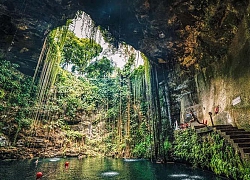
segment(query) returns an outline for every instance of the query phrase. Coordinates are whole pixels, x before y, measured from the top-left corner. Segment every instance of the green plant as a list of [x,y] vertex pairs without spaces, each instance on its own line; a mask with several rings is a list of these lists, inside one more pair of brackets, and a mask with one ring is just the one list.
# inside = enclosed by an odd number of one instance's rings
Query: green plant
[[82,140],[82,139],[85,135],[78,131],[74,131],[70,130],[66,132],[66,137],[72,140],[78,140],[76,141]]
[[149,158],[150,156],[151,146],[150,142],[150,138],[148,135],[145,140],[135,145],[135,147],[134,147],[132,152],[133,154],[133,156],[138,157]]
[[21,128],[29,128],[31,125],[33,120],[29,118],[24,118],[20,120],[20,124]]
[[63,48],[61,52],[62,54],[62,59],[61,63],[62,67],[65,67],[70,64],[73,65],[72,69],[72,72],[78,72],[83,74],[85,73],[85,69],[91,60],[95,57],[97,57],[102,50],[102,47],[91,39],[83,38],[78,38],[72,31],[68,31],[67,34],[65,43]]
[[172,145],[170,141],[169,142],[168,137],[164,142],[164,150],[167,152],[171,149]]
[[5,93],[4,90],[0,89],[0,99],[4,97]]
[[210,169],[214,172],[219,175],[223,175],[235,179],[247,179],[246,177],[249,175],[245,174],[249,171],[249,167],[247,162],[242,161],[238,153],[234,151],[233,147],[230,146],[220,135],[213,132],[208,134],[205,136],[201,136],[197,134],[194,130],[189,129],[182,131],[177,131],[175,134],[175,139],[174,154],[177,159],[184,161],[189,162],[196,166],[204,167]]

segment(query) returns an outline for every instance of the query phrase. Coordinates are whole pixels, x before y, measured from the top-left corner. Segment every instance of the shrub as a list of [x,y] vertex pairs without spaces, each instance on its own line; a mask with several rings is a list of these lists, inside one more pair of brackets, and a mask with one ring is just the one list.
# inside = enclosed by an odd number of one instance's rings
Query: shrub
[[5,93],[4,90],[0,89],[0,99],[4,97]]
[[238,153],[234,150],[232,146],[228,143],[218,134],[214,132],[210,133],[205,136],[201,136],[197,134],[193,129],[179,131],[175,133],[175,139],[174,154],[177,159],[187,162],[192,163],[195,167],[199,166],[203,168],[207,168],[210,169],[218,175],[224,175],[230,178],[237,179],[248,179],[247,177],[250,171],[249,163],[242,161]]

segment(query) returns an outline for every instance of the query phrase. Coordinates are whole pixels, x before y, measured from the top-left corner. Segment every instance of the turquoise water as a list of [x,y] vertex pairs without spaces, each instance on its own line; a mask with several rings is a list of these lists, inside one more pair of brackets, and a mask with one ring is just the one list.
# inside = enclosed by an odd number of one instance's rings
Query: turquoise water
[[[107,180],[105,179],[112,180],[222,180],[222,178],[215,175],[209,172],[190,168],[182,164],[171,163],[169,164],[158,164],[152,163],[147,160],[133,160],[123,159],[101,158],[87,158],[80,160],[73,158],[53,158],[49,159],[41,159],[40,158],[36,166],[35,159],[31,160],[0,161],[0,180],[31,180],[36,179],[37,172],[42,172],[43,176],[40,180],[102,180],[100,179]],[[69,162],[69,166],[65,168],[65,162]]]

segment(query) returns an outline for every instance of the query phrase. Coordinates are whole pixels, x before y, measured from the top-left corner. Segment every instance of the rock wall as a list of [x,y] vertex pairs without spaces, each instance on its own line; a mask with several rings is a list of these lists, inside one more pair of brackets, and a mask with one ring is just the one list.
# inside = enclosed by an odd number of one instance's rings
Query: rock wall
[[[96,24],[108,30],[113,38],[113,43],[124,42],[131,45],[145,54],[152,62],[159,63],[164,63],[172,67],[174,63],[178,63],[185,67],[189,67],[195,64],[199,63],[201,67],[207,66],[210,62],[216,60],[227,51],[228,45],[237,30],[238,25],[244,16],[250,0],[235,1],[231,0],[222,1],[192,0],[164,1],[165,0],[139,0],[131,1],[123,0],[119,1],[113,0],[106,0],[93,2],[89,0],[82,1],[78,0],[74,0],[70,1],[64,0],[41,1],[35,0],[16,1],[12,0],[2,0],[0,6],[1,13],[0,16],[0,36],[1,54],[5,56],[9,59],[18,63],[26,74],[32,74],[39,56],[45,36],[55,27],[63,25],[68,18],[73,18],[78,10],[83,10],[90,15]],[[209,55],[212,56],[205,61],[202,59]]]
[[[215,125],[216,124],[231,124],[250,131],[250,107],[249,109],[250,97],[249,89],[250,87],[250,63],[249,59],[250,55],[250,34],[249,29],[250,25],[249,16],[249,7],[248,9],[248,13],[239,25],[238,30],[231,43],[229,47],[226,55],[221,57],[219,61],[211,63],[210,67],[203,68],[195,74],[195,79],[199,100],[199,108],[195,110],[200,112],[199,119],[206,119],[211,125],[210,118],[207,112],[212,112]],[[219,106],[219,113],[215,114],[214,109],[215,111],[216,106]],[[190,102],[186,101],[186,105]]]
[[33,76],[34,70],[36,66],[40,53],[43,43],[44,39],[49,32],[55,27],[64,25],[67,19],[72,19],[75,15],[79,7],[76,0],[74,4],[72,1],[62,0],[43,1],[35,0],[22,0],[18,1],[12,0],[1,0],[0,3],[0,57],[4,57],[12,62],[14,62],[20,66],[19,70],[26,74]]
[[[110,152],[105,149],[105,139],[108,135],[105,131],[105,122],[98,122],[94,124],[88,118],[84,117],[81,121],[74,124],[74,125],[63,126],[58,125],[63,122],[58,120],[52,121],[41,122],[40,120],[35,122],[32,126],[34,128],[22,128],[18,130],[18,126],[14,118],[9,120],[9,126],[3,127],[4,131],[0,136],[0,159],[24,159],[38,157],[42,158],[57,157],[76,157],[80,155],[85,157],[98,156],[102,155],[111,156]],[[16,137],[16,143],[14,143],[14,137]]]

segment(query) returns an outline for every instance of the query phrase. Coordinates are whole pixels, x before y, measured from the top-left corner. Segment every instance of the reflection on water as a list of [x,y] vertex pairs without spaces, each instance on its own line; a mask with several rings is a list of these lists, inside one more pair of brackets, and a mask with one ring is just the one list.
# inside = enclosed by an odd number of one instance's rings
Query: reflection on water
[[[214,175],[214,174],[196,169],[192,169],[181,164],[172,163],[170,164],[161,164],[151,163],[150,161],[139,159],[141,160],[123,159],[101,158],[87,158],[80,160],[76,158],[51,158],[49,159],[41,159],[40,158],[36,166],[36,159],[31,160],[13,161],[0,161],[0,180],[36,180],[36,172],[42,172],[43,176],[42,180],[101,180],[105,179],[110,180],[176,180],[222,180],[222,178]],[[69,166],[65,167],[65,162],[69,162]]]

